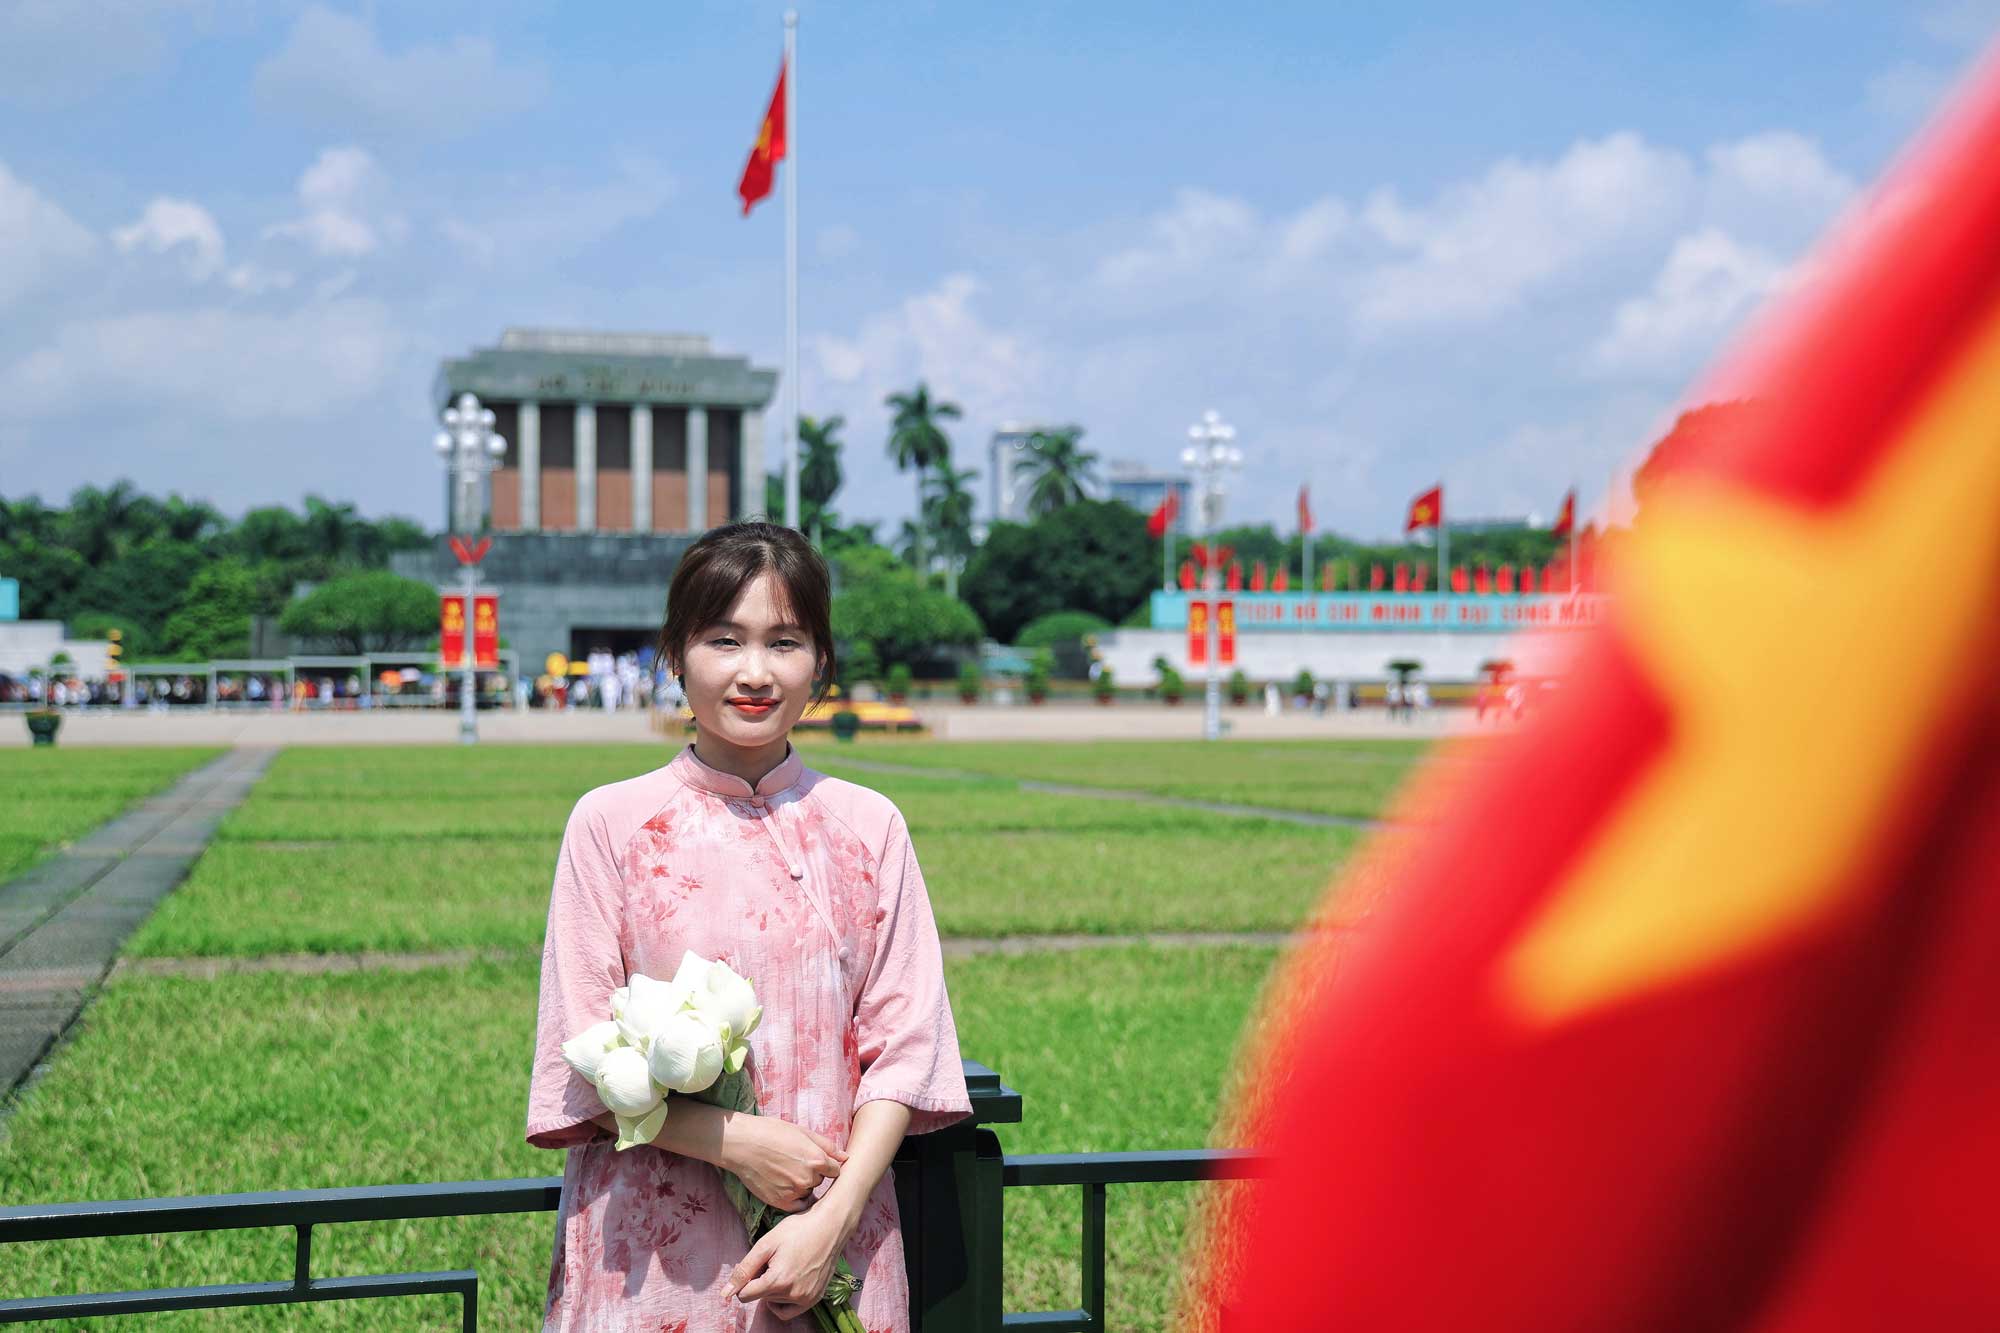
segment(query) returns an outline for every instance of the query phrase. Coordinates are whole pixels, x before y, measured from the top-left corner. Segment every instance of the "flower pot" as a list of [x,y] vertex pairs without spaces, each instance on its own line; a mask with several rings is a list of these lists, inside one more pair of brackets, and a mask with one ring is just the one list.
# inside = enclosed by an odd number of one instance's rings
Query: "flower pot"
[[1045,703],[1047,696],[1045,693],[1030,693],[1029,698],[1031,705],[1041,705]]
[[1244,706],[1247,702],[1248,696],[1245,694],[1236,694],[1232,693],[1229,697],[1231,704],[1235,706]]
[[859,714],[849,710],[843,710],[833,714],[829,723],[831,731],[836,739],[843,742],[852,742],[858,732],[861,720]]
[[979,696],[976,692],[967,692],[961,691],[959,697],[962,704],[970,706],[977,703]]
[[25,715],[34,746],[53,746],[62,720],[60,714],[51,710],[30,711]]
[[1095,696],[1097,704],[1101,706],[1111,706],[1114,701],[1114,696],[1109,693],[1103,693]]
[[891,704],[898,705],[902,705],[906,703],[908,697],[906,693],[892,691],[888,695],[888,699]]
[[1169,695],[1165,697],[1165,703],[1169,706],[1178,706],[1182,701],[1182,695]]

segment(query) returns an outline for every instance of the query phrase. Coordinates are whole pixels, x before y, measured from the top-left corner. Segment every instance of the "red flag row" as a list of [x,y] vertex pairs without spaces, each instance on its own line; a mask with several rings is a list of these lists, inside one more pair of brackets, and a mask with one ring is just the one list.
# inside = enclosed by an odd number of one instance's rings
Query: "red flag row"
[[[1456,594],[1535,595],[1595,590],[1594,565],[1589,548],[1584,548],[1572,587],[1571,563],[1565,555],[1543,566],[1502,564],[1493,567],[1485,564],[1453,566],[1448,577],[1448,590]],[[1358,591],[1418,594],[1430,592],[1431,565],[1421,564],[1372,562],[1364,577],[1355,561],[1326,561],[1320,569],[1319,592]],[[1254,563],[1247,584],[1247,591],[1283,593],[1291,590],[1289,571],[1282,567],[1271,574],[1262,560]],[[1224,588],[1230,591],[1245,591],[1246,583],[1241,563],[1233,561],[1225,567]],[[1194,561],[1182,562],[1178,580],[1181,590],[1194,592],[1199,586],[1199,577]]]

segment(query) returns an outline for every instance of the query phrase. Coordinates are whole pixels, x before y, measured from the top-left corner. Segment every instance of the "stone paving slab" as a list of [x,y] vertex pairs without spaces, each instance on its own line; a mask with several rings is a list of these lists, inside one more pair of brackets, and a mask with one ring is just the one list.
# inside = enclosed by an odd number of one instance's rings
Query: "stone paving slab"
[[60,854],[0,888],[0,1097],[19,1087],[74,1020],[112,966],[125,939],[186,876],[226,814],[244,799],[276,754],[273,750],[240,748],[182,777],[169,791],[147,799],[90,833]]

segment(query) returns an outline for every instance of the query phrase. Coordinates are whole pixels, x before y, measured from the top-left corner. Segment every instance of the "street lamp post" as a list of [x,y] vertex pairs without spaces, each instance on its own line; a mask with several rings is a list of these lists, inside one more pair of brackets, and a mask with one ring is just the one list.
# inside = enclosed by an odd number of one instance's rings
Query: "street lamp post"
[[[1226,486],[1224,471],[1242,466],[1242,452],[1232,444],[1236,433],[1213,409],[1204,413],[1201,421],[1189,428],[1190,445],[1182,450],[1182,462],[1193,476],[1197,527],[1203,542],[1211,546]],[[1206,624],[1207,642],[1203,735],[1208,741],[1221,738],[1218,614],[1216,608],[1221,576],[1219,565],[1212,552],[1204,564],[1202,587],[1207,600]]]
[[[484,481],[506,452],[506,441],[493,430],[495,413],[481,405],[475,394],[464,392],[442,414],[444,428],[434,437],[434,447],[454,478],[456,499],[450,525],[467,537],[473,536],[484,523]],[[476,561],[463,560],[465,573],[462,695],[459,739],[468,746],[477,742],[475,649],[474,644],[475,601],[478,572]]]

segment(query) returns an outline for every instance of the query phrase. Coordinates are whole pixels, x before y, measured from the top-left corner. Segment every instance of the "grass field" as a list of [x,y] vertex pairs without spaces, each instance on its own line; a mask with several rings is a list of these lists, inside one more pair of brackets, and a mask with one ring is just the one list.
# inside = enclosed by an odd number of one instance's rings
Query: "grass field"
[[[520,1141],[539,948],[554,852],[568,808],[585,789],[659,766],[669,750],[634,747],[296,750],[282,754],[183,884],[133,940],[131,952],[157,956],[489,949],[519,955],[508,962],[302,977],[263,972],[204,980],[126,974],[107,989],[53,1065],[0,1128],[0,1196],[11,1203],[555,1173],[561,1161]],[[907,817],[946,934],[1290,929],[1305,915],[1358,834],[1135,803],[1022,792],[1012,771],[971,776],[851,774],[895,799]],[[990,1065],[1025,1096],[1025,1123],[1000,1129],[1007,1151],[1102,1151],[1206,1145],[1239,1031],[1277,954],[1249,947],[1115,948],[950,960],[946,970],[964,1054]],[[316,1273],[477,1266],[491,1327],[532,1326],[547,1271],[550,1218],[537,1217],[331,1227],[315,1236]],[[247,1233],[24,1247],[0,1267],[0,1295],[284,1277],[292,1260],[288,1233]],[[1109,1296],[1118,1328],[1165,1328],[1194,1186],[1132,1186],[1112,1191]],[[1012,1190],[1007,1199],[1007,1308],[1072,1307],[1078,1301],[1076,1191]],[[99,1328],[455,1328],[455,1308],[442,1299],[91,1323]],[[1054,780],[1133,788],[1177,761],[1170,745],[1087,764],[1081,750],[1049,745]],[[964,772],[963,746],[900,744],[893,758]],[[1347,760],[1324,744],[1321,767],[1400,771],[1408,756]],[[1296,781],[1312,761],[1302,750],[1282,757]],[[1224,776],[1246,785],[1258,780],[1254,762]]]
[[1198,741],[1108,741],[1084,743],[1002,742],[917,742],[869,736],[845,748],[822,742],[802,748],[810,764],[824,761],[830,772],[844,753],[884,763],[970,772],[1017,780],[1030,779],[1361,818],[1376,817],[1428,747],[1419,741],[1234,741],[1217,746]]
[[7,812],[0,824],[0,882],[17,874],[113,817],[138,800],[164,790],[185,773],[222,753],[210,748],[156,748],[121,750],[76,749],[59,747],[0,750],[0,810]]

